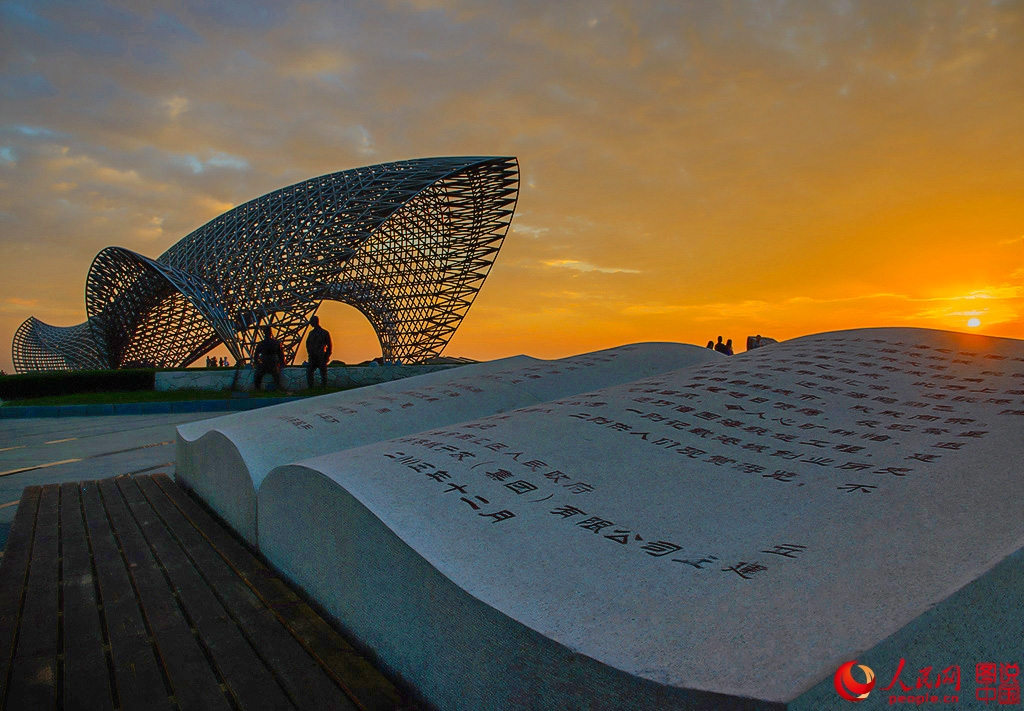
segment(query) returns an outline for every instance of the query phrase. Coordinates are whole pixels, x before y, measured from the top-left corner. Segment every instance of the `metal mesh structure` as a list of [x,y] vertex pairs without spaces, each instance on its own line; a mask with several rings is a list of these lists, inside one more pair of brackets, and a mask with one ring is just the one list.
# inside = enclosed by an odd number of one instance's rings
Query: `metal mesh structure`
[[514,157],[444,157],[395,162],[329,174],[281,189],[234,208],[192,232],[155,260],[120,247],[107,247],[94,258],[86,282],[87,323],[56,328],[31,317],[18,328],[11,347],[17,372],[134,366],[179,367],[191,364],[222,342],[239,363],[252,353],[262,325],[271,325],[290,362],[296,355],[309,319],[326,299],[350,304],[364,314],[378,334],[384,359],[418,362],[440,355],[472,304],[502,244],[513,215],[518,194],[518,163]]

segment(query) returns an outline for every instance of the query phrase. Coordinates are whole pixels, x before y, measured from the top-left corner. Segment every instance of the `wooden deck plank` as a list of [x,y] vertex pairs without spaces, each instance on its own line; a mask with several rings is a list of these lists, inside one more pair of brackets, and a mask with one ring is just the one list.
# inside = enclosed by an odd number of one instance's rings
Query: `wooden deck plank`
[[3,708],[3,698],[6,693],[7,681],[15,653],[15,642],[28,575],[32,543],[41,488],[36,485],[24,489],[9,535],[0,569],[0,688],[0,708]]
[[246,582],[296,638],[306,650],[349,695],[359,707],[371,711],[390,711],[405,705],[397,687],[374,667],[311,607],[307,604],[262,561],[257,558],[167,475],[158,474],[151,477],[165,492],[197,530],[205,537],[218,553]]
[[404,699],[399,689],[361,654],[345,641],[328,622],[308,604],[301,600],[292,604],[278,603],[273,606],[274,613],[303,644],[310,654],[334,677],[341,682],[361,709],[368,711],[392,711],[399,708],[413,708]]
[[162,674],[159,668],[155,649],[152,644],[126,567],[109,526],[97,484],[85,481],[81,487],[88,536],[92,551],[110,648],[116,690],[120,704],[125,709],[137,708],[158,711],[172,708]]
[[145,617],[154,637],[159,658],[171,685],[175,700],[182,711],[193,709],[227,711],[231,708],[207,659],[205,652],[198,642],[169,589],[163,574],[116,484],[112,479],[99,481],[100,493],[115,535],[124,554]]
[[156,515],[134,480],[130,478],[118,478],[117,483],[127,504],[139,523],[143,533],[180,596],[181,602],[208,648],[214,663],[240,709],[289,709],[294,708],[284,692],[187,557],[181,547]]
[[5,704],[10,709],[33,708],[44,709],[57,707],[57,657],[60,651],[59,632],[59,544],[58,525],[59,485],[42,486],[37,514],[25,598],[19,625],[18,640]]
[[62,687],[63,707],[64,711],[114,709],[115,705],[110,684],[111,670],[108,666],[92,567],[92,561],[83,521],[79,486],[73,482],[61,485],[60,528],[62,561],[61,576],[63,618],[63,672]]
[[60,650],[58,642],[58,612],[59,548],[58,523],[59,485],[47,485],[42,488],[37,516],[25,600],[22,612],[16,656],[29,657],[48,655],[56,656]]
[[13,711],[20,711],[30,709],[34,711],[45,711],[57,708],[57,680],[56,657],[47,655],[27,658],[19,657],[15,660],[5,700],[4,708]]
[[226,561],[268,605],[277,601],[288,602],[295,602],[299,600],[299,596],[245,546],[189,496],[184,490],[165,474],[152,475],[152,480],[162,487],[165,493]]
[[341,711],[353,711],[357,708],[342,689],[336,684],[226,562],[166,495],[163,489],[150,478],[136,478],[135,482],[232,617],[252,646],[257,649],[294,704],[301,709],[337,709]]
[[341,711],[391,711],[411,708],[393,686],[263,562],[168,477],[159,475],[27,488],[22,496],[0,571],[0,709],[93,709],[163,711],[335,708]]

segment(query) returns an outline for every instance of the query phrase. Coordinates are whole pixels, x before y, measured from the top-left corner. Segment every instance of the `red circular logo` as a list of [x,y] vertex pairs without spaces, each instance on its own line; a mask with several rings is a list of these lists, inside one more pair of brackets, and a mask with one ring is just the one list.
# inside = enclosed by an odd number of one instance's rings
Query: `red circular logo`
[[[855,660],[844,663],[838,668],[834,676],[834,685],[837,692],[842,698],[852,702],[858,702],[867,698],[875,684],[875,675],[872,669],[864,665],[858,665]],[[865,673],[865,682],[859,682],[852,676],[852,669],[855,665]]]

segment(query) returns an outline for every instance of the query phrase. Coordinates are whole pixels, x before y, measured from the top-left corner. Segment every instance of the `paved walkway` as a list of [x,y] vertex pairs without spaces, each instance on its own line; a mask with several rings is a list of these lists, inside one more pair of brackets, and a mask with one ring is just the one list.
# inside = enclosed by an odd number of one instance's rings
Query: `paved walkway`
[[0,419],[13,419],[53,417],[162,414],[177,413],[204,413],[205,418],[232,411],[255,409],[308,397],[308,395],[298,396],[263,397],[156,402],[134,402],[109,404],[61,405],[46,406],[38,405],[0,407]]
[[0,550],[4,548],[22,490],[27,486],[98,479],[119,475],[160,471],[173,475],[175,426],[182,423],[209,418],[211,413],[191,413],[24,419],[0,419]]

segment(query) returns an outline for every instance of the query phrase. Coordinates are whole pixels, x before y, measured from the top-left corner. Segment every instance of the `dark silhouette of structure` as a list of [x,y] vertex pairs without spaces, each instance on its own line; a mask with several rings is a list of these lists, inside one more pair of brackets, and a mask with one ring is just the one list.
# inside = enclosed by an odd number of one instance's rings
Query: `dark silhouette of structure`
[[513,157],[443,157],[394,162],[324,175],[273,192],[234,208],[192,232],[155,260],[120,247],[107,247],[94,258],[86,282],[87,322],[71,327],[53,327],[30,316],[16,331],[11,349],[17,372],[138,366],[179,367],[191,364],[223,342],[236,362],[243,362],[260,338],[260,326],[272,324],[289,362],[294,358],[309,319],[326,299],[350,304],[364,314],[378,335],[384,360],[415,363],[439,356],[466,314],[487,275],[510,225],[518,194],[518,161]]

